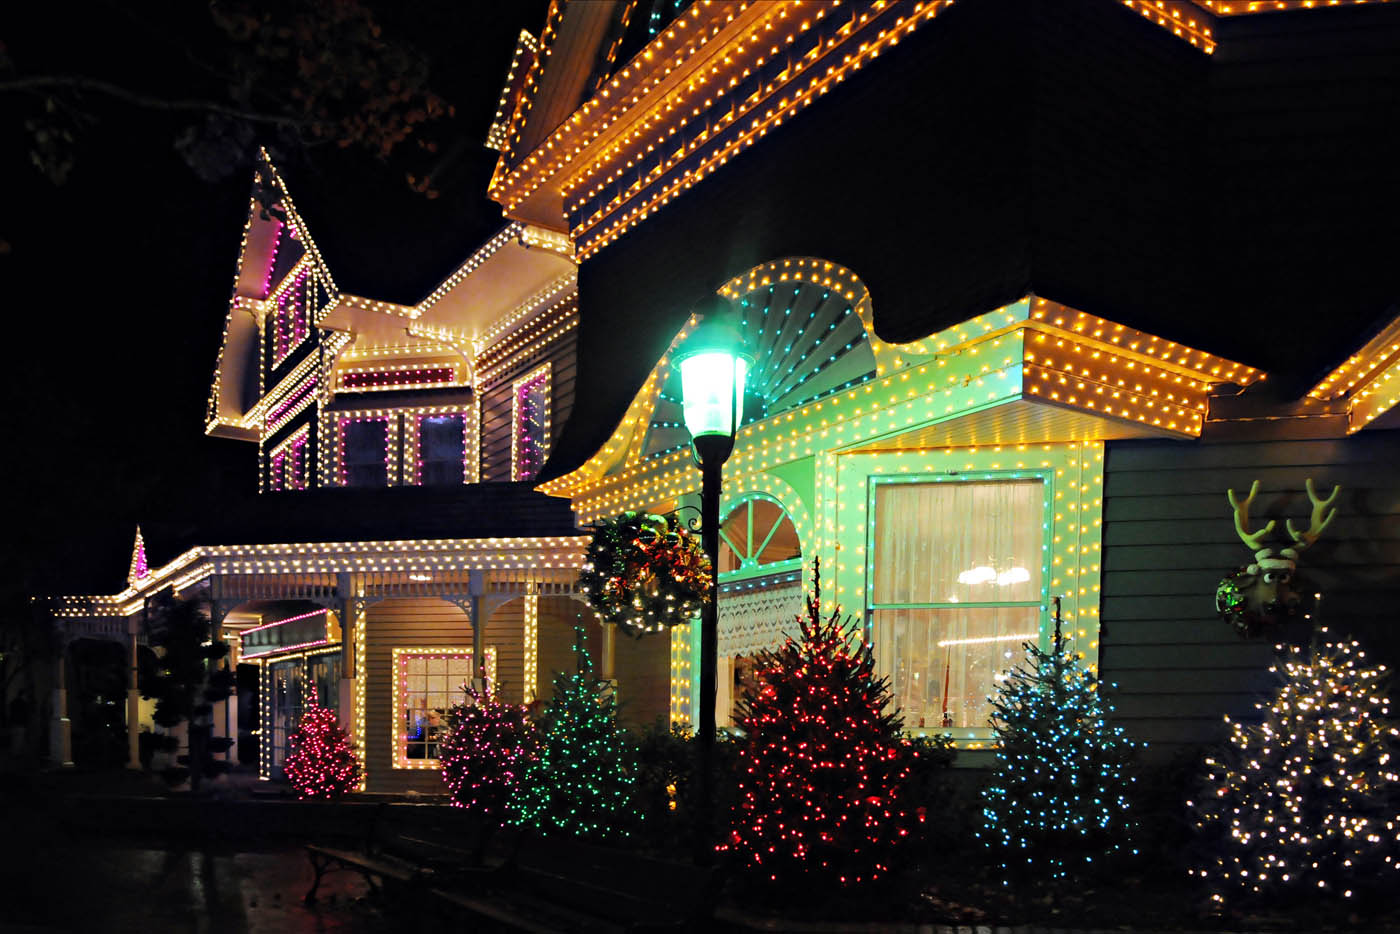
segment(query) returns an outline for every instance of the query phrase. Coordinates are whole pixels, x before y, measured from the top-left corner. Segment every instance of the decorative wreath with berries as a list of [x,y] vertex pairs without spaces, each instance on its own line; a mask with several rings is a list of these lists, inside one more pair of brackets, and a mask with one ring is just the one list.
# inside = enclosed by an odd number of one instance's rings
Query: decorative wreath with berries
[[627,512],[616,518],[596,523],[586,563],[580,575],[580,586],[589,603],[605,623],[616,624],[633,636],[657,632],[675,625],[688,623],[698,614],[712,583],[712,568],[699,540],[674,516]]

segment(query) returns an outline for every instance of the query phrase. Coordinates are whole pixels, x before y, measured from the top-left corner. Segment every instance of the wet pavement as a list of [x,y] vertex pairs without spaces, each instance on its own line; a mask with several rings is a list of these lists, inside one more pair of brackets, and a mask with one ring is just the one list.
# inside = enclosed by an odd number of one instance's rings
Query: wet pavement
[[237,852],[209,846],[146,847],[105,840],[78,841],[70,838],[17,851],[7,842],[0,899],[0,932],[56,931],[107,932],[188,932],[280,934],[294,932],[337,932],[355,934],[390,929],[413,930],[415,926],[386,918],[382,899],[368,895],[366,884],[358,874],[338,873],[324,877],[317,905],[308,907],[302,900],[313,876],[303,850],[287,847],[255,852]]

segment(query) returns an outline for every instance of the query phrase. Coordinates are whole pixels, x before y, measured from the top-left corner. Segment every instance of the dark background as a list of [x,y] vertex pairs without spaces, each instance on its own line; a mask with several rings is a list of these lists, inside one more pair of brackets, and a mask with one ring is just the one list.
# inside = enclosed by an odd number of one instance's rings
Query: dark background
[[[1266,369],[1282,396],[1297,395],[1400,309],[1400,10],[1373,5],[1225,19],[1210,58],[1111,0],[985,0],[954,6],[768,137],[761,157],[740,159],[582,268],[578,402],[545,474],[568,470],[601,443],[696,298],[725,278],[773,256],[807,253],[846,263],[871,287],[877,329],[885,339],[906,340],[1033,292]],[[253,444],[205,438],[203,416],[247,204],[251,162],[213,183],[198,180],[173,148],[184,120],[115,106],[80,136],[73,175],[57,189],[28,165],[20,102],[0,94],[0,242],[7,336],[2,435],[9,441],[5,543],[0,583],[7,595],[118,589],[136,522],[226,513],[256,488]],[[482,145],[520,28],[540,30],[547,2],[473,3],[375,3],[385,31],[408,38],[432,60],[432,88],[456,107],[455,116],[429,129],[440,142],[436,201],[409,192],[398,155],[383,163],[354,149],[274,153],[294,199],[341,287],[377,298],[415,302],[503,223],[484,190],[497,154]],[[196,5],[155,2],[136,25],[114,0],[60,0],[40,8],[0,9],[0,39],[18,71],[82,69],[162,92],[189,93],[173,47],[210,41]]]
[[[204,410],[227,306],[252,176],[251,147],[221,181],[204,182],[182,161],[173,141],[191,119],[118,105],[98,104],[101,120],[78,134],[73,172],[57,187],[31,166],[22,121],[34,101],[23,95],[0,95],[0,274],[6,335],[0,432],[6,441],[6,530],[0,556],[0,594],[13,613],[27,593],[109,593],[121,588],[136,523],[170,515],[211,513],[256,490],[255,445],[204,436]],[[332,146],[272,153],[333,273],[352,289],[367,280],[384,283],[376,297],[415,301],[503,224],[499,207],[484,196],[497,153],[483,146],[520,29],[539,33],[547,0],[482,3],[417,0],[412,3],[372,3],[381,26],[419,47],[431,59],[431,88],[455,107],[455,114],[426,128],[440,147],[433,167],[440,197],[429,201],[408,188],[405,161]],[[80,72],[165,96],[195,96],[178,50],[215,41],[199,4],[137,4],[141,17],[104,0],[60,0],[41,4],[5,4],[0,11],[0,41],[19,74]]]

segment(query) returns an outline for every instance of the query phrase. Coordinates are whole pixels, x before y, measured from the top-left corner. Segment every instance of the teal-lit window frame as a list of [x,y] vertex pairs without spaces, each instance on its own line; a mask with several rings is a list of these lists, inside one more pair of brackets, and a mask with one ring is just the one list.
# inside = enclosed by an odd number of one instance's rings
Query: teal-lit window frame
[[[874,645],[873,616],[876,610],[921,609],[941,609],[1037,606],[1039,611],[1038,643],[1041,648],[1048,647],[1051,636],[1050,590],[1053,568],[1055,473],[1054,468],[1027,468],[1024,469],[977,471],[931,474],[871,475],[867,477],[867,505],[864,635],[870,645]],[[877,491],[882,486],[904,484],[993,482],[1034,479],[1042,481],[1042,587],[1039,601],[912,603],[880,604],[873,601],[874,584],[876,504]],[[916,736],[947,735],[959,744],[986,743],[994,739],[991,726],[952,728],[910,726],[905,724],[905,731]],[[884,666],[877,655],[877,671]]]
[[[742,560],[739,569],[720,573],[718,577],[719,583],[724,584],[793,571],[801,571],[804,557],[800,554],[795,558],[760,565],[755,561]],[[721,518],[718,533],[721,540],[737,555],[738,551],[723,531],[724,522],[737,509],[749,507],[754,500],[763,500],[779,507],[785,520],[792,524],[796,533],[797,525],[786,505],[772,495],[760,492],[754,492],[731,504],[730,510]],[[761,553],[781,524],[781,519],[770,531],[768,536],[755,551]],[[751,544],[753,540],[752,510],[748,514],[748,540]],[[799,551],[803,547],[799,534]]]

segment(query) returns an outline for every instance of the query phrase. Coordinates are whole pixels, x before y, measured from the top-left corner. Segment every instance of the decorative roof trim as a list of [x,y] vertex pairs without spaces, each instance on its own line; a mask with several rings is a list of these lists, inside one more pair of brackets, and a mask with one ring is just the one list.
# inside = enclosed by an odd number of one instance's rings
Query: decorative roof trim
[[[839,289],[855,304],[876,356],[877,374],[875,381],[753,422],[740,429],[736,456],[749,438],[765,447],[765,458],[778,457],[770,432],[804,420],[825,426],[836,417],[816,414],[847,399],[917,377],[928,393],[961,396],[957,390],[1015,377],[1015,397],[1075,409],[1189,437],[1199,436],[1212,386],[1228,382],[1244,386],[1265,377],[1259,370],[1103,319],[1034,295],[904,345],[882,342],[875,334],[869,293],[855,274],[836,264],[812,257],[794,257],[765,263],[728,281],[718,292],[731,299],[772,282],[812,282]],[[643,458],[641,450],[659,393],[669,374],[669,360],[699,320],[692,314],[655,365],[605,444],[578,468],[537,487],[546,494],[574,498],[583,493],[643,482],[640,477],[688,469],[689,455],[684,449]],[[989,384],[990,397],[969,396],[958,405],[985,405],[1008,400]],[[948,373],[948,382],[927,374],[928,367]]]
[[1397,316],[1345,361],[1333,370],[1308,392],[1309,397],[1321,400],[1345,399],[1348,416],[1348,433],[1353,433],[1366,427],[1400,402],[1400,316]]

